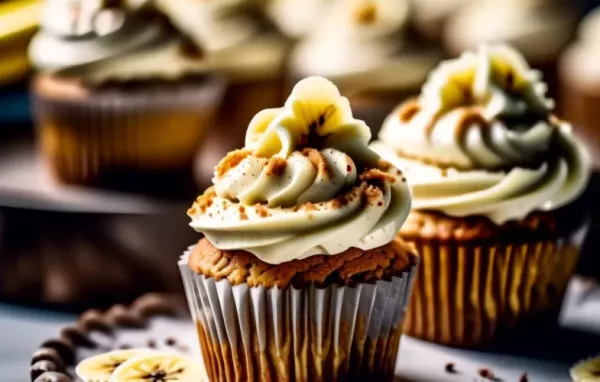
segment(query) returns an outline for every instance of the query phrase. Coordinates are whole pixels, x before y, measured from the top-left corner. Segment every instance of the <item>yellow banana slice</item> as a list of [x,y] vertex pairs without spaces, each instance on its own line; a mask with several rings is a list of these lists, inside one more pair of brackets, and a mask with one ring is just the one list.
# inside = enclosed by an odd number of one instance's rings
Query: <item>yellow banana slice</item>
[[571,368],[570,373],[571,377],[574,382],[600,382],[600,356],[595,357],[580,361]]
[[111,376],[116,368],[129,359],[141,354],[151,352],[149,349],[128,349],[126,350],[118,350],[93,356],[81,361],[76,367],[75,372],[80,379],[85,382],[110,382]]
[[208,382],[205,371],[200,360],[195,360],[188,356],[172,353],[163,353],[154,352],[150,353],[144,353],[131,358],[115,369],[109,382],[173,382],[177,381],[188,382]]

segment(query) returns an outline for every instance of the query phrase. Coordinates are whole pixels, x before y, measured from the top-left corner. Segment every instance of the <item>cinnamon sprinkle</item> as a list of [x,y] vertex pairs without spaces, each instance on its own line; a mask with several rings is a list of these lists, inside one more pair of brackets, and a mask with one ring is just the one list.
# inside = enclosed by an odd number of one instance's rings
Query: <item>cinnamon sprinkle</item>
[[287,165],[287,161],[283,158],[274,156],[269,159],[266,166],[264,171],[267,176],[273,176],[271,175],[279,176],[283,173]]
[[383,183],[387,182],[394,183],[397,179],[392,175],[382,171],[378,169],[368,169],[362,173],[359,177],[361,181],[374,181]]
[[321,152],[313,148],[306,148],[302,150],[302,154],[306,156],[317,169],[319,175],[323,176],[326,179],[331,179],[331,169],[327,166],[327,162],[323,156]]
[[259,216],[264,218],[269,216],[269,214],[268,210],[264,206],[259,203],[256,203],[254,207],[256,211]]
[[420,105],[417,99],[413,98],[403,103],[400,107],[398,112],[398,116],[401,122],[408,123],[421,109]]
[[224,175],[230,170],[235,167],[246,158],[252,154],[252,151],[248,149],[242,149],[229,152],[218,164],[215,169],[216,176],[220,178]]
[[199,196],[194,203],[191,208],[188,209],[188,216],[192,217],[194,215],[198,212],[198,208],[202,213],[205,213],[207,209],[213,204],[213,198],[216,197],[216,193],[213,187],[209,187],[205,192],[205,193]]
[[310,202],[306,202],[302,207],[304,210],[309,211],[318,211],[318,209],[316,205]]

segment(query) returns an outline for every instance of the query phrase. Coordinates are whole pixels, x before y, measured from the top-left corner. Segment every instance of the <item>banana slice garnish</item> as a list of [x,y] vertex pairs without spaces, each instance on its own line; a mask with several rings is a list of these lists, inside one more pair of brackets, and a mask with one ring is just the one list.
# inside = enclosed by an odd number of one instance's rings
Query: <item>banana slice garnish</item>
[[587,359],[579,362],[572,367],[570,371],[571,377],[574,382],[600,382],[600,356],[595,357]]
[[197,361],[188,356],[172,353],[164,353],[152,352],[150,353],[143,353],[128,360],[115,369],[111,377],[110,382],[173,382],[177,381],[188,382],[200,382],[209,381],[199,360]]
[[78,364],[75,370],[78,377],[85,382],[110,382],[113,372],[123,363],[129,359],[144,353],[152,352],[148,349],[129,349],[125,350],[117,350],[89,357]]

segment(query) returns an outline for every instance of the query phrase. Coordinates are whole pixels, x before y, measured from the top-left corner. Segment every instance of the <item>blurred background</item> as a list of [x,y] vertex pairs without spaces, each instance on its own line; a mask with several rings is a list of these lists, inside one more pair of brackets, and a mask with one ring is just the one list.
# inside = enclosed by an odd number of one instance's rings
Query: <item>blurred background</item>
[[[385,116],[402,100],[418,92],[428,73],[439,61],[488,41],[505,41],[519,48],[532,65],[541,70],[558,105],[557,113],[573,123],[575,132],[586,140],[593,154],[596,171],[600,171],[600,13],[600,1],[564,0],[39,0],[0,0],[0,300],[74,312],[128,301],[147,291],[181,291],[176,259],[199,236],[187,226],[186,208],[211,179],[214,166],[226,152],[242,145],[247,124],[258,110],[281,105],[294,82],[308,75],[324,75],[334,81],[351,101],[356,116],[366,120],[376,134]],[[593,198],[600,193],[600,176],[595,175],[585,195],[594,219],[577,272],[583,276],[600,279],[600,204]]]

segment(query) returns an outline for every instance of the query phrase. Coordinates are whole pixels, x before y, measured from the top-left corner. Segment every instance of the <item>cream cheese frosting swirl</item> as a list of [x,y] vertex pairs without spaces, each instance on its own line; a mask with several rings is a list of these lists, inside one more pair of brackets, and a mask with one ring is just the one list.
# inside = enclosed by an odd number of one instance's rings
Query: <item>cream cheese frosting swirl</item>
[[468,52],[456,59],[442,63],[430,76],[419,98],[403,104],[387,118],[376,142],[371,147],[386,159],[406,171],[411,180],[413,195],[413,209],[440,211],[452,216],[484,215],[497,224],[523,218],[534,210],[552,210],[565,205],[577,198],[586,186],[590,172],[589,152],[572,136],[570,124],[557,119],[552,113],[553,101],[546,98],[546,85],[541,81],[539,72],[531,69],[519,53],[508,46],[498,45],[489,47],[484,46],[476,53]]
[[215,247],[225,250],[247,250],[267,263],[276,264],[317,254],[334,255],[353,247],[366,250],[384,245],[392,241],[408,214],[411,202],[410,190],[401,172],[379,158],[368,146],[371,135],[368,127],[364,122],[353,118],[349,103],[332,83],[322,77],[311,77],[299,82],[282,108],[264,110],[258,113],[249,124],[244,148],[230,153],[217,166],[212,187],[199,197],[187,214],[192,218],[191,227],[204,234]]
[[126,0],[116,1],[96,0],[76,1],[50,0],[46,4],[42,21],[42,30],[33,38],[29,51],[30,59],[38,69],[66,76],[80,76],[92,84],[115,79],[126,79],[176,77],[196,70],[201,71],[206,69],[199,67],[197,57],[183,54],[184,38],[159,17],[150,0]]

